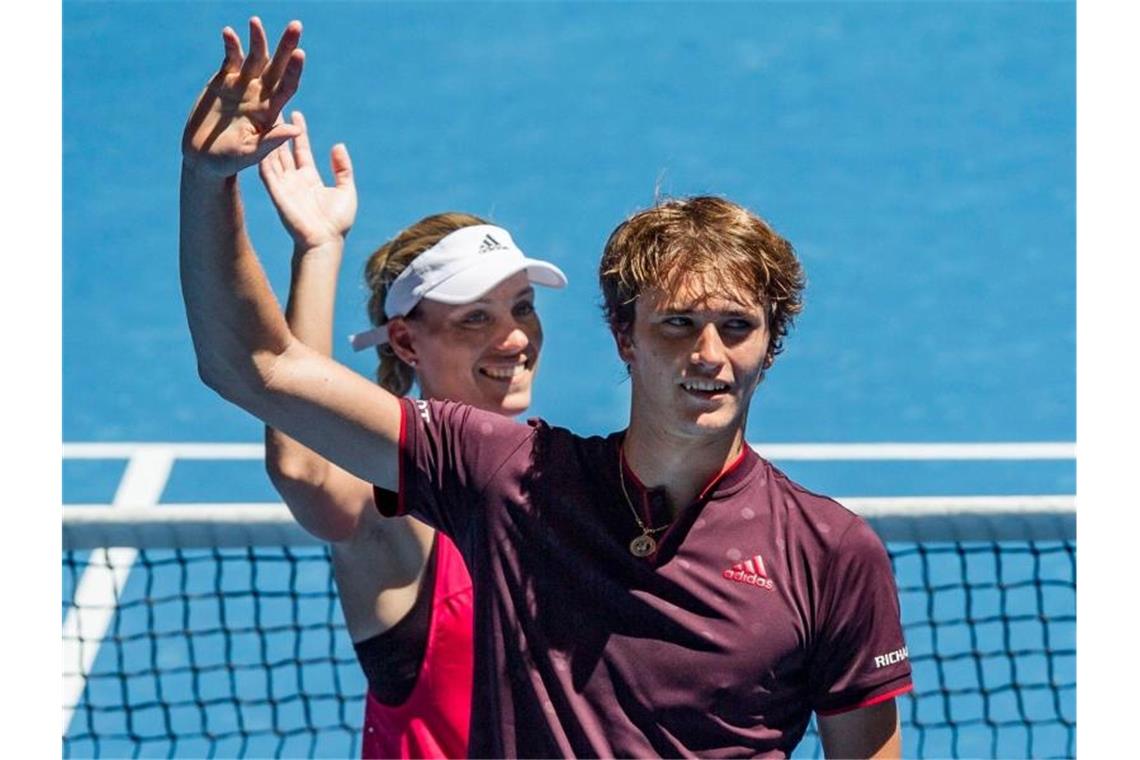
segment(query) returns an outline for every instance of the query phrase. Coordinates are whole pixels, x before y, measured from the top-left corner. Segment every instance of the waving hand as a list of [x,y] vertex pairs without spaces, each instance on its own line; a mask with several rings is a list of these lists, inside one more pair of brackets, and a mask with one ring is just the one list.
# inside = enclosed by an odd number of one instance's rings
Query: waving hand
[[306,122],[299,110],[292,113],[293,126],[302,131],[292,140],[292,146],[283,144],[260,162],[260,174],[283,223],[299,250],[311,250],[330,244],[341,244],[354,220],[358,206],[351,161],[346,147],[342,143],[334,146],[331,153],[331,168],[335,179],[332,187],[324,185],[312,155]]
[[222,33],[225,55],[220,69],[209,82],[194,107],[183,134],[182,149],[185,162],[197,170],[218,176],[230,176],[262,159],[278,146],[301,133],[301,128],[280,120],[280,113],[298,87],[304,61],[304,52],[297,47],[301,36],[300,21],[289,22],[273,55],[269,59],[266,35],[260,20],[254,16],[249,23],[250,52],[245,56],[239,37],[232,28],[226,27]]

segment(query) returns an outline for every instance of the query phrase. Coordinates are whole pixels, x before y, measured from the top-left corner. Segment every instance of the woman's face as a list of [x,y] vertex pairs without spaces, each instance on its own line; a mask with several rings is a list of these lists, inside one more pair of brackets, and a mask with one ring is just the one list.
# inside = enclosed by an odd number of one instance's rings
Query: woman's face
[[400,340],[402,358],[415,360],[417,380],[425,397],[458,401],[486,410],[507,415],[519,415],[530,405],[533,379],[542,342],[542,329],[534,304],[534,292],[525,270],[505,280],[478,300],[469,304],[451,305],[425,300],[419,302],[416,318],[402,320],[407,329],[407,340]]

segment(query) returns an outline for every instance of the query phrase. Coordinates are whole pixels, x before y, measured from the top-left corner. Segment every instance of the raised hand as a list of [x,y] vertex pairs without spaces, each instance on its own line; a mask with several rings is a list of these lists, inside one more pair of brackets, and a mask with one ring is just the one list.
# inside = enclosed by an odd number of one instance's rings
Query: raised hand
[[260,174],[283,223],[300,251],[310,250],[330,244],[341,244],[356,217],[357,200],[351,161],[346,147],[340,143],[332,148],[330,159],[334,180],[333,187],[324,185],[314,161],[305,120],[299,110],[292,113],[292,126],[301,131],[293,139],[292,146],[283,143],[259,163]]
[[223,177],[233,175],[242,169],[258,162],[281,144],[301,133],[300,128],[282,121],[279,115],[289,99],[297,91],[304,62],[304,52],[297,47],[301,33],[300,21],[292,21],[287,25],[272,59],[268,58],[266,34],[260,20],[254,16],[249,23],[250,50],[248,56],[244,55],[239,37],[232,28],[226,27],[222,33],[225,55],[220,69],[208,83],[192,111],[183,134],[182,149],[185,163],[196,170]]

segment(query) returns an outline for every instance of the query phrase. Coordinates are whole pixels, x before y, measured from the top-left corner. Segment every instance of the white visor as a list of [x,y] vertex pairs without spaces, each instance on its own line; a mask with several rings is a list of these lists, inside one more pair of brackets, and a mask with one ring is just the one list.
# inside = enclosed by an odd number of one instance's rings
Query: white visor
[[[454,305],[472,303],[506,279],[525,270],[531,283],[556,288],[563,288],[568,281],[562,271],[551,263],[526,257],[505,229],[492,225],[477,225],[462,228],[447,235],[435,245],[416,257],[393,282],[386,296],[384,309],[387,319],[405,316],[423,299]],[[357,351],[388,342],[387,325],[349,336],[353,347]]]

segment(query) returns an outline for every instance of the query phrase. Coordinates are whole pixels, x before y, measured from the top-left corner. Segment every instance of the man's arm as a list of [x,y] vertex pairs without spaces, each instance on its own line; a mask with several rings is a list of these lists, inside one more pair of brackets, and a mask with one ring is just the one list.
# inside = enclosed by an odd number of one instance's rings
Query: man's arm
[[[303,130],[289,145],[282,145],[259,163],[260,174],[287,232],[293,240],[292,276],[285,316],[293,336],[322,355],[331,356],[334,307],[345,238],[354,220],[357,201],[351,161],[346,147],[338,143],[330,153],[334,184],[325,186],[313,159],[305,117],[297,110],[292,115],[293,124]],[[371,485],[340,468],[296,440],[267,425],[266,430],[266,466],[269,477],[299,523],[319,539],[334,542],[349,539],[359,527],[362,513],[373,505]]]
[[183,137],[183,162],[180,208],[180,272],[187,315],[201,378],[221,395],[367,481],[392,490],[398,488],[397,451],[400,421],[399,402],[394,396],[294,338],[267,281],[245,229],[236,173],[258,161],[303,130],[280,120],[280,112],[298,86],[305,56],[299,48],[300,22],[290,22],[271,61],[262,24],[255,18],[250,21],[250,53],[244,57],[237,35],[228,27],[222,34],[226,52],[221,69],[209,83],[192,112]]
[[828,716],[817,715],[818,728],[825,756],[829,758],[900,758],[902,750],[901,733],[895,699],[892,698],[871,706]]
[[899,602],[890,559],[881,540],[865,521],[851,516],[849,525],[834,546],[821,579],[818,641],[811,668],[811,680],[817,692],[813,700],[824,750],[828,757],[900,757],[901,739],[895,698],[913,688],[901,622]]

